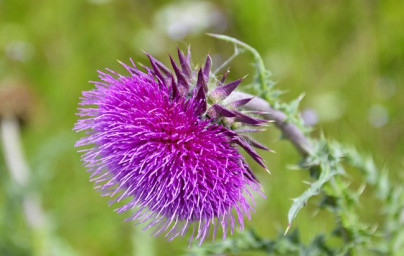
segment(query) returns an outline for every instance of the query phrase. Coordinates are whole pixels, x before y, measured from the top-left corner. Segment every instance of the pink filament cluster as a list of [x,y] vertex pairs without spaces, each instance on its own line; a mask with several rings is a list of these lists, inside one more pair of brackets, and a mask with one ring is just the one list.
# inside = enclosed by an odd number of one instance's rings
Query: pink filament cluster
[[146,222],[145,229],[153,228],[156,236],[162,233],[170,240],[178,236],[184,236],[192,226],[191,242],[194,237],[201,243],[209,234],[209,228],[213,228],[213,239],[216,234],[217,228],[221,226],[224,239],[229,229],[232,234],[237,222],[242,230],[244,216],[250,217],[251,207],[245,196],[251,197],[250,189],[259,190],[260,186],[238,149],[233,144],[236,134],[221,124],[204,115],[206,100],[197,95],[198,88],[192,89],[186,94],[173,94],[173,88],[167,82],[157,78],[152,70],[143,72],[134,67],[125,66],[130,72],[130,76],[122,76],[112,71],[110,74],[100,72],[100,77],[103,82],[94,82],[96,89],[83,92],[78,115],[82,118],[77,121],[74,130],[87,132],[87,136],[79,140],[76,145],[86,149],[81,149],[84,165],[91,174],[91,179],[104,196],[114,197],[110,204],[129,198],[118,210],[118,214],[134,208],[134,213],[130,220],[135,220],[141,223]]

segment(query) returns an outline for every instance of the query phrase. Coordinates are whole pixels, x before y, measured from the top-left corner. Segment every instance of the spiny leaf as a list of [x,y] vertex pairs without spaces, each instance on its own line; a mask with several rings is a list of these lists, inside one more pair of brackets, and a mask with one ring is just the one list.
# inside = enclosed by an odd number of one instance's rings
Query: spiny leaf
[[335,175],[339,173],[339,171],[330,167],[328,164],[322,163],[321,166],[321,173],[318,179],[319,180],[314,181],[308,189],[300,196],[294,199],[293,198],[293,203],[289,210],[288,215],[288,227],[285,232],[285,234],[287,233],[290,227],[292,222],[296,217],[299,211],[306,205],[308,200],[312,197],[318,194],[323,186],[327,182]]
[[300,103],[304,97],[305,96],[304,92],[303,94],[299,95],[300,96],[290,102],[288,105],[289,109],[288,109],[290,114],[294,115],[298,114],[299,110],[299,107]]

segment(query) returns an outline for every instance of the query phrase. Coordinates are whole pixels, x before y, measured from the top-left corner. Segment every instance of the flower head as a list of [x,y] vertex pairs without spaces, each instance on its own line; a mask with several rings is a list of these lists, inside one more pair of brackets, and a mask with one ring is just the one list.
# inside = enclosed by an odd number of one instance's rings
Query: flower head
[[243,228],[244,214],[249,218],[252,207],[245,196],[251,197],[250,189],[259,190],[260,185],[236,145],[242,146],[259,164],[265,167],[263,160],[252,147],[267,148],[253,140],[232,130],[231,127],[239,123],[255,126],[265,124],[265,120],[253,118],[237,110],[251,99],[245,99],[229,103],[226,107],[220,104],[238,85],[242,79],[225,84],[227,73],[218,82],[210,71],[211,60],[208,56],[205,66],[197,71],[191,68],[189,50],[187,57],[179,50],[179,66],[170,56],[173,72],[149,55],[151,69],[145,67],[145,72],[138,69],[132,62],[131,66],[123,65],[131,75],[123,76],[108,69],[109,73],[99,72],[102,82],[93,82],[96,88],[90,91],[84,91],[81,101],[78,115],[83,118],[77,121],[74,129],[78,131],[87,130],[87,136],[79,140],[75,146],[91,146],[81,150],[83,163],[91,174],[91,179],[103,195],[113,197],[111,204],[129,198],[128,202],[116,210],[120,213],[132,209],[136,210],[130,219],[148,223],[145,228],[153,228],[156,235],[164,232],[169,239],[184,235],[192,226],[191,240],[194,236],[201,243],[209,233],[209,227],[214,226],[214,237],[218,226],[222,226],[224,238],[229,228],[232,234],[237,222]]

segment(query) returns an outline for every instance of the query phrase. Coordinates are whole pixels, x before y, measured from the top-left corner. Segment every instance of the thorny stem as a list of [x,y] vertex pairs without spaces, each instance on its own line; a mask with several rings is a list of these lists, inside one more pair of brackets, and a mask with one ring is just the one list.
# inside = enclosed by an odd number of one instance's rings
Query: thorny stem
[[[21,190],[26,191],[29,181],[29,177],[30,171],[22,151],[20,135],[20,129],[18,121],[16,117],[2,117],[0,121],[1,138],[5,161],[13,181]],[[25,192],[22,199],[23,203],[25,217],[28,224],[36,234],[34,243],[36,247],[36,255],[47,255],[45,247],[44,241],[41,241],[41,230],[43,229],[45,222],[45,217],[42,208],[41,208],[38,194],[33,192],[27,193]]]
[[[279,110],[274,109],[266,100],[259,97],[254,97],[250,102],[245,105],[245,109],[252,111],[262,112],[262,115],[268,119],[274,121],[275,125],[280,129],[285,137],[290,140],[302,157],[306,157],[312,153],[313,147],[310,141],[298,127],[294,124],[287,121],[287,115],[283,112]],[[227,100],[232,101],[253,97],[254,96],[247,93],[241,92],[233,92]],[[346,228],[340,223],[339,224],[341,231],[341,235],[345,243],[349,243],[350,240],[348,236]],[[343,255],[349,256],[353,253],[350,249]],[[289,229],[290,225],[289,223],[288,230]]]
[[[211,36],[234,44],[248,51],[254,56],[256,68],[257,81],[254,82],[258,85],[258,94],[264,98],[255,97],[249,103],[245,105],[246,109],[260,113],[268,119],[274,121],[275,125],[281,130],[286,138],[291,141],[294,146],[304,159],[308,159],[311,166],[318,165],[316,157],[318,153],[324,154],[326,158],[322,160],[325,164],[331,158],[336,158],[337,164],[333,169],[343,168],[340,157],[330,154],[329,152],[316,152],[319,140],[311,140],[300,128],[287,118],[287,114],[276,108],[274,100],[270,95],[272,83],[269,79],[270,72],[265,68],[263,60],[259,54],[254,48],[247,44],[229,36],[214,34],[208,34]],[[351,219],[349,214],[356,214],[349,206],[349,199],[345,198],[344,192],[350,193],[345,186],[346,184],[340,179],[335,179],[335,177],[330,177],[328,181],[332,180],[332,190],[337,194],[332,196],[339,198],[341,202],[337,202],[339,208],[344,210],[334,213],[338,226],[341,231],[341,236],[346,245],[343,251],[343,255],[350,256],[356,254],[355,247],[361,241],[356,241],[356,236],[363,232],[367,232],[368,236],[374,235],[372,231],[366,231],[362,224],[355,220],[351,220],[348,224],[343,222],[344,219]],[[401,188],[392,187],[383,183],[383,177],[379,176],[376,183],[371,177],[366,177],[366,182],[376,186],[380,193],[386,194],[383,199],[391,201],[389,205],[397,201],[401,202],[402,192]],[[373,163],[354,154],[345,152],[344,158],[353,158],[347,163],[353,166],[363,170],[367,176],[372,175],[375,171],[373,167]],[[246,98],[251,98],[252,95],[241,92],[233,92],[228,99],[229,102]],[[400,216],[395,216],[396,222],[400,226],[404,221],[403,215],[404,210],[400,209]],[[398,246],[403,241],[402,236],[399,232],[395,240],[394,246]],[[390,252],[394,252],[396,248],[392,247],[387,249]],[[392,214],[397,214],[393,207]],[[382,251],[387,250],[382,245]],[[351,237],[350,230],[355,237]],[[322,191],[327,195],[327,191]],[[291,224],[289,220],[289,228]],[[314,156],[314,159],[309,158]],[[385,191],[387,187],[388,191]]]
[[253,111],[263,112],[263,116],[270,120],[274,121],[275,125],[282,131],[285,137],[289,139],[298,151],[303,157],[309,155],[313,148],[311,143],[308,138],[306,138],[302,131],[295,125],[287,121],[287,115],[283,112],[279,110],[275,110],[267,101],[261,98],[242,92],[233,92],[229,97],[228,101],[233,101],[248,98],[254,97],[250,102],[245,105],[245,109]]

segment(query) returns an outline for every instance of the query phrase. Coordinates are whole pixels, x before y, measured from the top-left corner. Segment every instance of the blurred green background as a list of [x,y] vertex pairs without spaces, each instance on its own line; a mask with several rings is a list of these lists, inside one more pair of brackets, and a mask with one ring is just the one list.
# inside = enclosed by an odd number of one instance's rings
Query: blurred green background
[[[130,56],[137,62],[147,63],[142,48],[167,63],[168,53],[175,54],[175,48],[191,45],[194,64],[202,63],[204,57],[209,51],[217,65],[233,53],[233,45],[205,36],[206,32],[221,33],[235,37],[255,47],[262,55],[280,89],[287,91],[283,98],[288,101],[306,92],[302,105],[303,116],[311,123],[316,123],[314,134],[324,132],[326,136],[357,147],[361,151],[373,154],[379,166],[389,166],[391,179],[403,179],[404,156],[404,1],[314,0],[299,1],[291,0],[148,1],[134,0],[45,0],[39,1],[17,0],[0,0],[0,87],[12,84],[24,84],[34,95],[35,107],[30,120],[22,129],[24,150],[32,172],[30,187],[38,191],[47,218],[46,231],[39,232],[50,245],[53,255],[133,255],[142,251],[142,246],[150,243],[156,255],[181,255],[187,251],[187,239],[168,242],[162,237],[149,239],[149,232],[141,233],[141,227],[123,222],[126,216],[118,215],[107,204],[109,199],[100,197],[93,187],[73,145],[82,134],[72,132],[77,105],[81,92],[93,88],[87,81],[97,79],[96,71],[107,67],[124,73],[116,60],[129,62]],[[257,198],[256,212],[247,226],[255,229],[261,236],[274,237],[287,226],[287,212],[293,198],[300,194],[306,187],[301,181],[309,179],[306,173],[288,170],[287,165],[297,163],[299,156],[288,142],[281,140],[279,132],[273,128],[256,137],[278,153],[264,154],[271,171],[270,175],[250,161],[263,185],[267,199]],[[32,255],[38,241],[38,234],[30,230],[25,220],[21,203],[21,193],[13,183],[5,165],[4,158],[0,155],[0,255]],[[303,239],[309,241],[315,233],[330,231],[331,217],[321,212],[314,216],[316,200],[310,200],[307,208],[303,209],[293,227],[299,227]],[[247,74],[253,79],[252,57],[244,53],[231,63],[231,78],[235,79]],[[371,212],[376,206],[364,205],[365,218],[371,221],[378,220]]]

